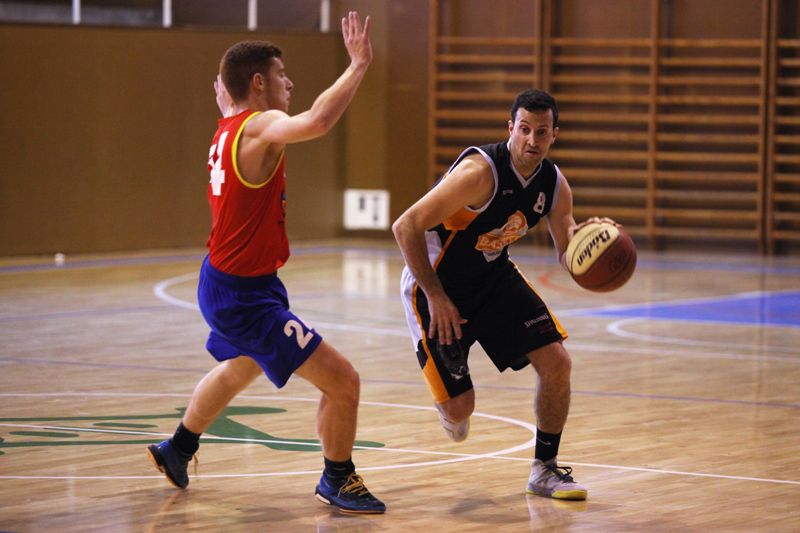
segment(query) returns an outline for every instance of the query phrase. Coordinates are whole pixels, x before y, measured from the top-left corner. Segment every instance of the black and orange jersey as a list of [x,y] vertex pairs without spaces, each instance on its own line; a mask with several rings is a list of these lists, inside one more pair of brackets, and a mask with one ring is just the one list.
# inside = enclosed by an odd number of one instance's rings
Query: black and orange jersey
[[474,301],[476,306],[484,299],[480,296],[491,294],[493,273],[509,259],[508,246],[519,239],[543,217],[547,216],[557,199],[562,177],[555,164],[545,158],[530,177],[521,176],[512,165],[507,141],[465,149],[452,165],[450,171],[469,154],[478,153],[489,163],[495,182],[494,194],[486,204],[477,209],[465,207],[426,233],[429,258],[447,293],[465,316],[470,314],[469,303]]

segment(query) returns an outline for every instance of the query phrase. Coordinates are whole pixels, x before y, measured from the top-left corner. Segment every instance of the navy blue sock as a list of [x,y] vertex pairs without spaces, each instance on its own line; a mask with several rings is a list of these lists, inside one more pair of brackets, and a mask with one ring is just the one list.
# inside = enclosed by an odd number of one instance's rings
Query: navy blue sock
[[537,427],[535,453],[535,458],[545,462],[557,456],[561,437],[561,432],[554,434],[544,432]]
[[200,434],[196,434],[188,430],[181,422],[176,430],[174,435],[171,440],[177,451],[187,457],[193,456],[199,448],[199,442]]
[[351,459],[349,459],[343,462],[336,462],[324,457],[325,468],[324,471],[324,475],[328,478],[333,480],[342,481],[347,478],[347,476],[355,471],[355,466]]

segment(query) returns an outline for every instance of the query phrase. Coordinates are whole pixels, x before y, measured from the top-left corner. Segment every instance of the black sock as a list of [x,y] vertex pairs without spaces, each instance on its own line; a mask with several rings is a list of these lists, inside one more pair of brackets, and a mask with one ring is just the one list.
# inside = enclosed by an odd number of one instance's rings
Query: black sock
[[355,471],[355,466],[351,459],[349,459],[343,462],[336,462],[324,457],[325,468],[324,473],[329,479],[344,480],[347,476]]
[[187,457],[193,456],[199,448],[199,442],[200,434],[191,433],[181,422],[176,430],[174,435],[171,440],[176,449],[183,455]]
[[545,462],[557,456],[561,436],[561,432],[554,434],[544,432],[537,427],[535,453],[535,458]]

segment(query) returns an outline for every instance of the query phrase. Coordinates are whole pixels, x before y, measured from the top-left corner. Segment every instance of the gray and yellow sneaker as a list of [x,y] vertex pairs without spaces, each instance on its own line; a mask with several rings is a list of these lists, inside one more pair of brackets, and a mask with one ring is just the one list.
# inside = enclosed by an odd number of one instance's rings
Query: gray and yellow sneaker
[[571,475],[572,468],[567,466],[557,466],[556,457],[546,462],[536,459],[532,463],[530,476],[527,487],[527,493],[556,499],[569,500],[586,500],[588,493],[588,489],[574,481]]
[[445,432],[452,441],[459,443],[467,439],[470,427],[470,417],[460,422],[454,422],[448,419],[443,413],[438,404],[435,405],[439,411],[439,417],[440,423]]

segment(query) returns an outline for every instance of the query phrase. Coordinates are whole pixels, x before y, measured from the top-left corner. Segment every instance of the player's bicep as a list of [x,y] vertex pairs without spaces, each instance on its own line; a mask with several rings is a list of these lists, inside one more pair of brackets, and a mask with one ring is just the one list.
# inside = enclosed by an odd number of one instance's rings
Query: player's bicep
[[485,204],[494,192],[494,180],[491,171],[486,163],[481,159],[466,159],[461,162],[431,190],[411,207],[408,212],[414,218],[415,224],[418,228],[427,229],[435,226],[467,206]]
[[559,178],[560,182],[559,193],[556,202],[552,207],[550,212],[547,217],[548,228],[556,248],[560,254],[565,251],[576,225],[573,213],[573,197],[571,188],[559,170]]
[[291,116],[284,112],[277,110],[269,110],[259,115],[247,124],[246,134],[264,144],[287,144],[305,141],[318,137],[323,133],[317,122],[313,120],[308,112],[304,112],[297,115]]

